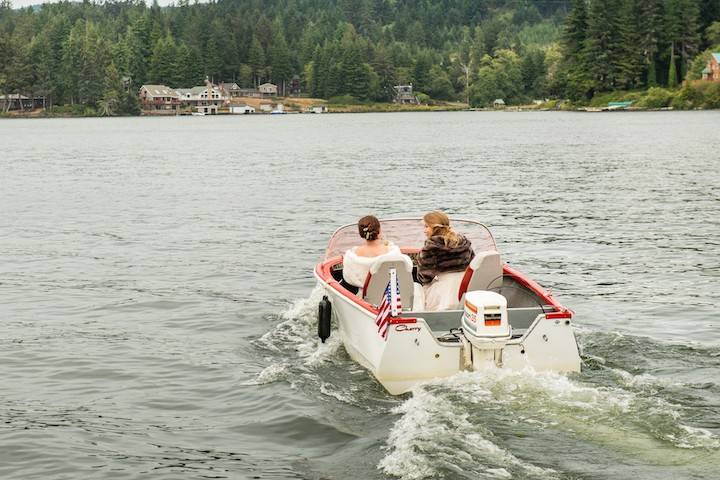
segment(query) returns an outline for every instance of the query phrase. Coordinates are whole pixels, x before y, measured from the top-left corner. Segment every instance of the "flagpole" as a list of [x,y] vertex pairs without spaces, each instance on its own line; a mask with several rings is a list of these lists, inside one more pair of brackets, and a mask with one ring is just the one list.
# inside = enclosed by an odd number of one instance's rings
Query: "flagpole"
[[397,306],[397,274],[395,268],[390,268],[390,300],[391,314],[394,318],[398,315]]

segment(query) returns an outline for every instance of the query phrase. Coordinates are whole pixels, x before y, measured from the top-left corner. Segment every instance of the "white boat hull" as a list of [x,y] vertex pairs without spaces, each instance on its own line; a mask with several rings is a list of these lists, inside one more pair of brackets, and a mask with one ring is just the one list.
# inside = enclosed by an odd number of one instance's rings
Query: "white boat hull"
[[332,305],[332,316],[344,346],[351,358],[368,369],[390,394],[396,395],[409,392],[419,383],[433,379],[451,376],[463,370],[489,368],[506,368],[520,370],[529,368],[539,371],[579,372],[581,363],[578,348],[570,320],[566,318],[549,319],[543,314],[538,315],[527,330],[520,336],[515,336],[506,343],[491,362],[478,362],[477,358],[483,356],[482,352],[474,352],[475,362],[468,364],[465,359],[463,349],[470,346],[459,342],[454,343],[437,341],[436,335],[422,317],[423,313],[419,312],[415,319],[396,319],[397,321],[412,320],[412,323],[392,323],[389,327],[386,340],[379,334],[373,313],[318,277]]

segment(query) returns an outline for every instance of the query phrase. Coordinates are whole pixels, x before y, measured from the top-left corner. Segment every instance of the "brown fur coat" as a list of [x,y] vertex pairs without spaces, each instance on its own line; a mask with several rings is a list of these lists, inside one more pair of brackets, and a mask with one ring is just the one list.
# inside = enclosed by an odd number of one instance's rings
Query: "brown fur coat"
[[459,234],[460,240],[457,246],[453,247],[446,246],[441,236],[433,236],[426,239],[425,243],[420,253],[417,258],[418,266],[418,279],[420,283],[424,285],[430,283],[439,273],[450,272],[464,271],[467,267],[474,256],[471,243],[465,236]]

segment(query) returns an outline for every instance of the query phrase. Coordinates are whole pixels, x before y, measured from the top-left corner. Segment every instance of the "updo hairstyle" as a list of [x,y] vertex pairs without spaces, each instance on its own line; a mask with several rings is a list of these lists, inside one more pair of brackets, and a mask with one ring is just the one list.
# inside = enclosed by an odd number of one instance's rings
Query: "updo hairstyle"
[[359,220],[358,225],[359,235],[363,238],[368,241],[372,241],[378,239],[380,232],[380,222],[374,215],[369,215],[364,217]]

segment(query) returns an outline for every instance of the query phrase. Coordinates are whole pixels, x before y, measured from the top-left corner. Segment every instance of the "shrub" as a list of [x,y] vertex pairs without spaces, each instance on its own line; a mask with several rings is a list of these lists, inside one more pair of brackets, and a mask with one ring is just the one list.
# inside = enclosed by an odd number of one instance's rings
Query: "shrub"
[[418,92],[416,96],[420,104],[429,104],[430,100],[430,96],[424,93]]
[[688,110],[701,107],[703,103],[703,97],[702,92],[689,83],[686,83],[675,96],[670,105],[675,109],[679,109]]
[[96,110],[92,107],[80,104],[66,105],[68,104],[60,106],[53,106],[50,110],[50,115],[67,116],[97,116],[98,114]]
[[328,101],[329,104],[333,104],[337,105],[341,104],[348,105],[356,105],[363,104],[357,98],[351,95],[347,94],[346,95],[342,95],[331,97]]
[[673,93],[666,89],[658,87],[651,87],[647,92],[646,96],[640,100],[638,106],[654,109],[668,107],[671,103],[673,99]]
[[704,81],[699,81],[695,82],[691,82],[690,88],[692,88],[696,92],[693,98],[699,107],[711,109],[715,109],[720,108],[720,83]]

